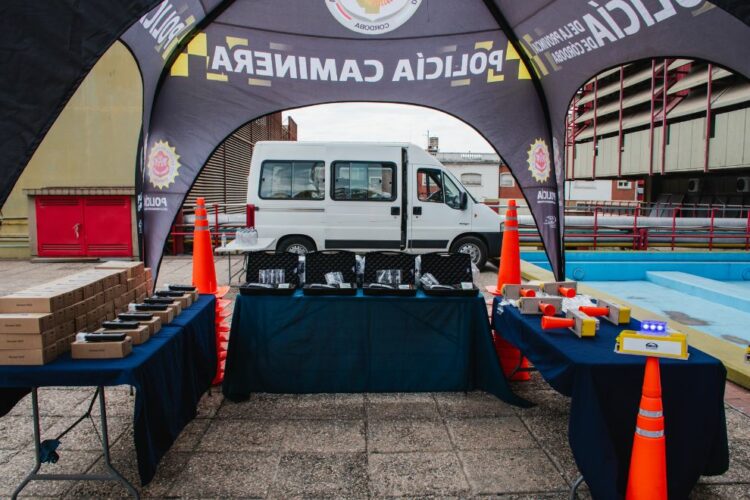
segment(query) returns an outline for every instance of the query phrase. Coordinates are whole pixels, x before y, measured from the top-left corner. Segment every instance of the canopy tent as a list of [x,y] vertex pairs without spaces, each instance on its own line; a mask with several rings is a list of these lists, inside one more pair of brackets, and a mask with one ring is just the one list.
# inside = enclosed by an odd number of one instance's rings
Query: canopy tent
[[586,2],[579,0],[206,0],[115,0],[104,3],[93,0],[62,0],[44,3],[7,0],[0,5],[0,49],[4,53],[0,100],[4,113],[0,128],[0,204],[4,202],[31,155],[79,83],[100,56],[118,37],[129,46],[141,70],[144,90],[143,127],[136,177],[139,222],[146,262],[157,268],[171,224],[202,166],[224,138],[244,123],[272,112],[319,103],[351,101],[398,102],[431,107],[459,117],[485,137],[509,167],[527,199],[555,274],[562,278],[564,263],[562,239],[564,167],[561,158],[566,114],[571,98],[580,86],[603,70],[641,58],[675,56],[707,60],[750,77],[750,62],[742,50],[750,40],[750,8],[743,0],[605,0]]

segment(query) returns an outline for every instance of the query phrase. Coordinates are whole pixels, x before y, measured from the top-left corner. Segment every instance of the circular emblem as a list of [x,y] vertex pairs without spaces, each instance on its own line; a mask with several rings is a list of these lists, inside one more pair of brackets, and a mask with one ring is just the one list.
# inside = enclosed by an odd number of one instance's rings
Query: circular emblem
[[547,181],[550,175],[551,166],[550,165],[550,156],[548,147],[543,139],[537,139],[531,146],[528,152],[528,165],[533,178],[540,183]]
[[155,188],[162,189],[166,189],[170,184],[174,183],[180,166],[179,157],[174,148],[169,145],[167,141],[158,141],[152,147],[148,159],[147,168],[150,182]]
[[365,34],[375,35],[389,32],[399,27],[409,20],[419,7],[422,0],[325,0],[328,9],[338,22],[353,31]]

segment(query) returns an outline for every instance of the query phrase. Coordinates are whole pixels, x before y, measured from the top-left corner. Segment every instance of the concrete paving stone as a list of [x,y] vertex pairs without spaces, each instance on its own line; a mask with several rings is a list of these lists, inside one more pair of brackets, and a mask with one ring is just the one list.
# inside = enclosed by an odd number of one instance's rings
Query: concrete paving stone
[[[2,466],[2,474],[0,474],[0,497],[8,498],[32,469],[34,465],[34,453],[32,449],[18,454],[10,461]],[[43,464],[39,472],[47,474],[68,474],[83,473],[90,468],[99,456],[98,452],[80,451],[72,451],[61,454],[59,461],[53,464],[49,463]],[[60,497],[74,485],[74,481],[32,481],[23,489],[23,496],[49,496]]]
[[[33,422],[31,413],[26,416],[10,416],[0,417],[0,449],[18,451],[33,445]],[[61,419],[61,417],[40,417],[40,427],[41,439],[52,437],[50,430],[54,428]]]
[[267,495],[270,486],[276,476],[279,462],[279,455],[270,453],[230,453],[196,452],[190,456],[187,464],[175,479],[172,486],[166,496],[174,496],[191,498],[263,497]]
[[285,423],[268,420],[224,420],[214,419],[207,430],[199,440],[197,450],[202,451],[228,452],[247,451],[275,451],[279,449],[284,436]]
[[465,393],[435,393],[434,396],[438,406],[439,411],[443,417],[448,418],[483,417],[502,416],[510,416],[514,414],[513,407],[491,394],[479,391]]
[[[134,414],[135,392],[131,395],[130,392],[130,386],[115,386],[113,387],[105,387],[105,397],[107,416],[129,416],[132,418]],[[90,403],[90,398],[83,400],[71,413],[81,415],[86,412]],[[92,409],[92,415],[98,416],[100,413],[98,398]]]
[[520,417],[526,425],[535,439],[546,453],[551,457],[553,462],[562,473],[569,484],[573,483],[580,474],[568,442],[568,415],[525,415]]
[[[537,493],[529,495],[525,494],[511,494],[489,495],[477,495],[472,498],[479,499],[506,500],[569,500],[569,492],[556,492],[554,493]],[[586,497],[579,494],[576,500],[585,500]]]
[[367,498],[368,494],[367,477],[367,455],[363,453],[285,453],[281,457],[275,479],[271,488],[270,498],[345,498],[349,499],[362,498]]
[[738,411],[733,409],[728,409],[726,412],[726,417],[728,437],[730,441],[737,439],[750,439],[750,418]]
[[283,451],[328,453],[339,452],[366,452],[365,427],[364,421],[343,420],[339,421],[331,420],[299,420],[295,421],[286,421],[282,446]]
[[536,449],[515,450],[463,451],[459,453],[468,478],[474,492],[487,494],[504,493],[533,493],[562,492],[567,489],[567,485],[555,467],[542,450]]
[[536,414],[541,415],[566,415],[570,413],[570,399],[553,390],[525,390],[516,390],[516,394],[535,404],[535,406],[530,408],[515,408],[516,414],[521,415],[532,415]]
[[389,496],[452,495],[467,495],[470,490],[457,455],[453,452],[409,453],[368,454],[368,467],[370,482],[370,493],[377,497]]
[[447,426],[457,450],[485,450],[514,448],[518,449],[531,448],[538,448],[537,444],[521,420],[517,417],[476,418],[458,419],[447,419]]
[[277,394],[252,393],[247,401],[235,402],[225,399],[222,404],[217,410],[216,417],[222,419],[230,418],[241,419],[274,419],[278,418],[279,401],[282,396]]
[[212,388],[211,395],[207,391],[199,400],[196,418],[213,418],[221,407],[224,401],[224,397],[221,391],[221,387]]
[[445,424],[441,421],[429,419],[431,420],[368,420],[367,430],[368,434],[368,451],[381,453],[408,452],[451,451],[452,447]]
[[[94,389],[68,388],[54,388],[41,388],[38,390],[39,404],[39,411],[41,416],[64,416],[68,415],[83,401],[93,397]],[[19,401],[9,413],[9,415],[20,416],[31,416],[32,412],[31,395],[29,394]]]
[[[69,432],[61,439],[60,450],[65,451],[69,450],[82,451],[93,451],[102,449],[100,437],[101,433],[100,420],[97,416],[92,419],[87,419],[81,422]],[[132,425],[132,417],[112,416],[108,415],[107,422],[109,440],[110,444],[116,442]],[[63,418],[47,433],[48,437],[55,437],[59,435],[80,417],[80,415],[74,415]]]
[[189,452],[195,450],[210,425],[211,421],[207,419],[201,419],[195,418],[185,426],[175,441],[170,449],[181,452]]
[[438,420],[441,418],[438,412],[436,403],[432,394],[418,393],[403,394],[399,393],[390,394],[376,394],[372,393],[366,395],[366,410],[368,420],[381,419],[417,419],[421,420],[428,419]]
[[700,484],[695,486],[690,496],[690,500],[746,500],[750,499],[750,488],[746,485],[714,485]]
[[716,476],[700,476],[699,483],[717,484],[745,483],[750,491],[750,468],[744,465],[743,461],[737,459],[734,455],[732,447],[730,445],[730,455],[729,468],[724,474]]
[[358,420],[364,418],[364,394],[292,394],[282,396],[278,401],[278,411],[288,419],[324,419],[347,420]]
[[735,439],[730,441],[730,460],[736,460],[741,463],[746,467],[750,467],[750,440]]

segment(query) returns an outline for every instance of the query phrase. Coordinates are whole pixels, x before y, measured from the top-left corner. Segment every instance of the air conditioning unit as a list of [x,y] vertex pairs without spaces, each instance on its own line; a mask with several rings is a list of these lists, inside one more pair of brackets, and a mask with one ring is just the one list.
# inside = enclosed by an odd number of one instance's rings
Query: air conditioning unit
[[688,180],[688,192],[691,193],[696,193],[700,191],[701,187],[701,179],[697,178],[691,178],[689,179]]
[[736,188],[737,192],[744,193],[750,193],[750,177],[738,177],[736,184]]

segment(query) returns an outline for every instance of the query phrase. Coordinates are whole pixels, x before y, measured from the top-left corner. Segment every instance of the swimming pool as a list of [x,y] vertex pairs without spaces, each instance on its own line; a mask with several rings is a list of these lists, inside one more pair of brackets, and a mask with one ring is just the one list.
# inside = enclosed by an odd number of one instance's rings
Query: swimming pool
[[[750,252],[582,252],[566,252],[566,275],[591,287],[621,298],[629,303],[709,334],[724,341],[743,346],[750,344],[750,284]],[[546,269],[550,269],[543,252],[522,252],[522,259]]]

